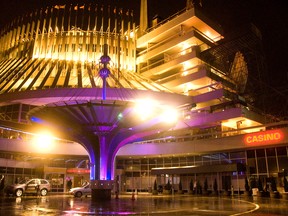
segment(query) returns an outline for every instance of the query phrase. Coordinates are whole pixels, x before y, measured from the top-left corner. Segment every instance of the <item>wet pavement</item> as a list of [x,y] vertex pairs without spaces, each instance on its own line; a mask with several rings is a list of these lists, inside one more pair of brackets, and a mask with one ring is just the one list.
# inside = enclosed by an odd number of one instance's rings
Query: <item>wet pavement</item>
[[288,200],[267,198],[237,196],[231,197],[196,196],[188,195],[158,195],[154,196],[145,194],[135,196],[134,198],[129,194],[119,196],[119,200],[114,197],[109,201],[97,202],[93,202],[90,197],[75,198],[69,195],[60,194],[51,194],[45,197],[25,196],[19,198],[2,196],[0,199],[0,215],[10,216],[17,215],[33,216],[42,215],[65,215],[63,216],[99,215],[163,215],[167,216],[172,215],[179,215],[183,216],[194,215],[224,216],[228,215],[235,216],[244,215],[263,216],[288,215]]

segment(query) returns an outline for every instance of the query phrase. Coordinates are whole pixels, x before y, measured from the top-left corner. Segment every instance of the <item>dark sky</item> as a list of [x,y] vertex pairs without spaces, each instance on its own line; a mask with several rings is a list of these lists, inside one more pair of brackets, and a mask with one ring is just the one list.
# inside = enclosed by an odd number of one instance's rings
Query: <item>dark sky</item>
[[[228,32],[232,29],[236,28],[242,24],[252,22],[259,28],[262,34],[266,60],[268,67],[268,73],[269,79],[267,84],[272,88],[270,97],[276,97],[279,95],[273,95],[277,92],[284,97],[284,105],[288,106],[288,57],[287,53],[288,49],[288,19],[287,0],[202,0],[202,9],[207,16],[222,25],[224,32]],[[54,4],[74,3],[79,2],[88,4],[89,0],[72,1],[66,0],[0,0],[0,27],[12,18],[36,7]],[[148,7],[149,16],[152,17],[157,14],[164,18],[171,14],[175,13],[186,6],[186,0],[148,0],[149,8]],[[139,13],[140,0],[93,0],[100,4],[108,4],[129,9],[133,9],[135,16]]]

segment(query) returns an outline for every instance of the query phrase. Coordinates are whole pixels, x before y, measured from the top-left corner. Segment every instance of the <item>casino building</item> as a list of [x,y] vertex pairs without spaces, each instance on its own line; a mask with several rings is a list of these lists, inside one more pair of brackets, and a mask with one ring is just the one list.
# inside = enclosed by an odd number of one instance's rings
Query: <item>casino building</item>
[[[117,188],[122,192],[136,190],[151,193],[154,183],[165,186],[169,182],[175,190],[180,191],[179,182],[186,192],[192,190],[191,183],[197,188],[203,188],[205,181],[210,192],[217,181],[217,191],[229,190],[233,187],[236,192],[242,193],[245,189],[245,179],[249,180],[250,187],[256,187],[259,178],[268,189],[272,179],[276,179],[278,191],[283,190],[283,178],[288,168],[288,130],[287,123],[265,114],[255,107],[257,103],[254,93],[258,85],[252,77],[260,78],[264,68],[264,58],[261,54],[261,34],[254,25],[247,26],[238,32],[228,33],[227,40],[220,26],[202,13],[201,7],[188,0],[182,10],[163,20],[156,16],[148,26],[147,13],[147,1],[141,0],[140,25],[135,23],[135,14],[130,10],[98,5],[94,3],[83,5],[55,5],[37,10],[17,18],[3,28],[0,34],[0,124],[1,128],[0,149],[0,173],[6,176],[7,182],[12,182],[19,178],[40,176],[51,180],[54,191],[65,191],[66,178],[71,178],[75,187],[85,180],[106,179],[117,180]],[[178,120],[168,125],[154,123],[156,117],[144,123],[138,123],[129,111],[136,100],[146,98],[156,100],[162,105],[157,107],[157,117],[164,111],[163,105],[176,105],[178,112]],[[54,147],[38,149],[33,140],[37,137],[35,129],[45,124],[52,127],[58,139],[54,141]],[[103,68],[107,73],[104,78],[100,72]],[[104,164],[105,170],[90,167],[100,167]],[[126,123],[121,122],[122,116]]]

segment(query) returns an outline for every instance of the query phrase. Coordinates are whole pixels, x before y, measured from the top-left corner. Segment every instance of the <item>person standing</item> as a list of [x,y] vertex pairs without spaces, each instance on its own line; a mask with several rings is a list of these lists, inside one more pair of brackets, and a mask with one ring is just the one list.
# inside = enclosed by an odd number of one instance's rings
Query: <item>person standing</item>
[[69,191],[72,187],[72,181],[69,177],[69,181],[68,179],[66,186],[67,186],[67,192],[69,192]]
[[3,193],[4,192],[5,182],[5,176],[4,175],[0,175],[0,193]]
[[37,182],[35,187],[36,191],[36,196],[39,197],[40,195],[40,184],[41,183]]

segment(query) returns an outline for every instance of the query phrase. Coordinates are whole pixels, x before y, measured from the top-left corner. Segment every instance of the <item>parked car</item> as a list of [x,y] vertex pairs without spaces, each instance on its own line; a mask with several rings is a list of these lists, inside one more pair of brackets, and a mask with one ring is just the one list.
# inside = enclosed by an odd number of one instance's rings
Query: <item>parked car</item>
[[22,196],[24,193],[27,194],[37,194],[37,193],[42,196],[46,196],[51,189],[51,186],[48,180],[44,179],[35,178],[33,179],[26,179],[22,180],[19,182],[18,183],[6,186],[5,191],[6,194],[8,195],[12,194],[18,197]]
[[84,182],[81,187],[78,187],[72,188],[69,190],[69,194],[73,195],[75,197],[82,197],[83,195],[86,196],[91,195],[91,191],[90,184],[89,182]]

